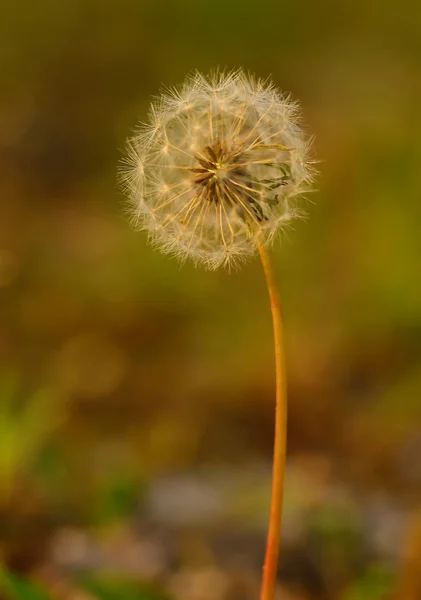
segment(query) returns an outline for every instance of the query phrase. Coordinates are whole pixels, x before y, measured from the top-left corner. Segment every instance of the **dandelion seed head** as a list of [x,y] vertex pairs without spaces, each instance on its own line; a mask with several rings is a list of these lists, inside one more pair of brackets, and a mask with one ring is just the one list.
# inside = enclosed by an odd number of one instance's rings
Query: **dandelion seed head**
[[152,243],[163,251],[185,259],[190,258],[213,270],[223,265],[231,266],[253,254],[260,243],[269,243],[288,226],[290,221],[300,215],[298,200],[310,187],[314,172],[309,155],[310,141],[299,126],[299,110],[297,104],[277,90],[272,83],[236,71],[226,74],[220,73],[207,77],[197,73],[187,79],[181,88],[167,90],[152,104],[148,123],[141,126],[129,143],[123,178],[129,198],[134,225],[149,232]]

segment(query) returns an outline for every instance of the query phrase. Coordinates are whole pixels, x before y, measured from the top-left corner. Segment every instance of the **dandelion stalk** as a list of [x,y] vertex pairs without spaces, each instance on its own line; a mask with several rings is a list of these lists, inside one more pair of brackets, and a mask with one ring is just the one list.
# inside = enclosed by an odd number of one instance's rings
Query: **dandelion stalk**
[[264,272],[269,294],[272,315],[275,355],[276,381],[275,427],[272,478],[272,489],[266,551],[261,589],[260,600],[273,600],[275,591],[277,569],[280,549],[282,518],[283,496],[285,471],[286,453],[287,419],[287,397],[283,331],[283,319],[280,299],[269,254],[267,250],[262,244],[258,248]]
[[396,600],[418,600],[421,596],[421,577],[420,573],[421,563],[421,510],[417,509],[409,519],[408,527],[405,533],[402,552],[400,573],[398,579],[397,591],[395,596]]

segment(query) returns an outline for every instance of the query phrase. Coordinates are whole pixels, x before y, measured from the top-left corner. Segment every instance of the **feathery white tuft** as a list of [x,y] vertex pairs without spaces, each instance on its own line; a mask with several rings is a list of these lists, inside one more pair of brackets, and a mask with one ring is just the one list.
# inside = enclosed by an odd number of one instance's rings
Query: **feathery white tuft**
[[207,77],[197,73],[188,78],[181,88],[168,90],[152,104],[148,124],[142,124],[134,137],[129,141],[126,163],[122,176],[129,196],[134,225],[149,232],[152,242],[163,251],[202,263],[208,268],[215,269],[222,265],[231,266],[254,253],[259,243],[268,243],[296,217],[300,215],[296,200],[308,190],[314,173],[309,156],[310,141],[299,126],[299,112],[297,104],[279,92],[271,83],[246,75],[240,70],[226,74],[220,73]]

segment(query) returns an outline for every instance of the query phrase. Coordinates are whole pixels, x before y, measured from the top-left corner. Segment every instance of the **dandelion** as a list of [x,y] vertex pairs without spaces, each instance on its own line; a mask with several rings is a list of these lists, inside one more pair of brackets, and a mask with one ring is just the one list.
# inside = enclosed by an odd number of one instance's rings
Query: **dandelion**
[[159,98],[151,107],[149,123],[141,126],[129,145],[128,162],[123,174],[129,194],[134,225],[148,231],[153,243],[163,251],[184,259],[190,258],[213,270],[223,265],[230,266],[253,254],[260,244],[267,244],[295,218],[301,214],[296,201],[308,188],[312,177],[311,163],[308,158],[309,142],[298,125],[299,110],[296,103],[279,93],[271,83],[258,80],[237,71],[227,75],[217,74],[209,78],[196,74],[189,78],[180,90],[170,90]]
[[310,142],[300,127],[298,106],[291,98],[283,95],[270,82],[257,79],[238,70],[227,74],[217,73],[207,78],[196,72],[181,88],[168,90],[152,104],[148,123],[141,126],[128,145],[128,154],[122,176],[130,201],[130,209],[135,227],[148,231],[151,241],[163,251],[184,259],[190,258],[210,269],[233,265],[259,252],[269,292],[274,332],[276,379],[276,407],[271,506],[260,600],[273,600],[280,545],[286,448],[287,403],[281,307],[267,246],[301,213],[298,200],[310,187],[314,171],[309,155]]

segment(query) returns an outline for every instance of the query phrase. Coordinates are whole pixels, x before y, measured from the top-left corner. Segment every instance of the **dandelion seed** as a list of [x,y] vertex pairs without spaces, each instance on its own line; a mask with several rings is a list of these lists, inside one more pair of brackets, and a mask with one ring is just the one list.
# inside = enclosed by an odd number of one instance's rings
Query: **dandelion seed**
[[207,77],[197,73],[189,78],[179,90],[167,91],[151,107],[149,124],[143,125],[130,141],[127,163],[123,176],[130,198],[130,204],[136,226],[149,232],[152,242],[163,251],[204,264],[207,268],[215,269],[222,265],[229,266],[255,253],[260,244],[268,244],[294,218],[301,214],[297,201],[310,187],[313,171],[308,153],[310,144],[299,125],[299,111],[296,103],[276,90],[272,84],[236,71]]

